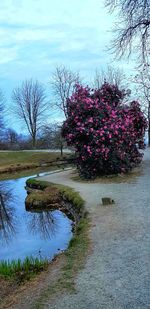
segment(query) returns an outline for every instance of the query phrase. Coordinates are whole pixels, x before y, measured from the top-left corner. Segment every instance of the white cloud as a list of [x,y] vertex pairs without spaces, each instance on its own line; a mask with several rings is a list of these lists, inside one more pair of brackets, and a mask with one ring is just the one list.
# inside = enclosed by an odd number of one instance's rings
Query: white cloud
[[[108,53],[106,48],[110,43],[112,35],[111,31],[114,21],[114,17],[109,15],[104,6],[102,0],[54,0],[2,0],[0,3],[0,65],[1,72],[0,81],[0,88],[4,86],[9,94],[13,87],[19,84],[24,79],[33,77],[47,83],[50,78],[50,75],[56,65],[63,64],[75,70],[80,71],[82,76],[87,80],[91,80],[96,68],[104,67],[108,64],[112,63],[112,56]],[[131,64],[127,64],[123,61],[120,65],[127,71],[131,69]]]
[[49,0],[13,0],[3,0],[0,4],[0,10],[1,12],[0,21],[3,22],[9,21],[10,23],[32,25],[40,26],[53,24],[57,24],[65,21],[66,24],[71,24],[75,26],[92,26],[93,24],[99,26],[101,22],[104,26],[104,27],[108,26],[108,22],[106,18],[107,13],[104,11],[104,7],[103,3],[99,0],[75,0],[77,1],[69,0],[62,0],[64,1],[56,0],[55,1]]
[[0,65],[2,64],[6,64],[10,62],[15,61],[17,58],[17,48],[11,48],[13,47],[7,48],[1,48],[0,46]]

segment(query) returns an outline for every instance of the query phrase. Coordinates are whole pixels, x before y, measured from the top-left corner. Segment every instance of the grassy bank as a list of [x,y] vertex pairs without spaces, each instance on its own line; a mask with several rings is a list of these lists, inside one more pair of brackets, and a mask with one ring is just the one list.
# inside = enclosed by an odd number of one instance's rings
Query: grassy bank
[[[41,172],[53,170],[58,168],[60,166],[61,169],[60,160],[70,158],[71,154],[69,154],[65,153],[63,157],[61,157],[59,151],[58,153],[52,152],[54,153],[36,152],[13,151],[9,152],[0,152],[0,178],[1,180],[6,179],[16,178],[28,176]],[[44,166],[47,165],[48,167]]]
[[[29,188],[41,190],[43,194],[43,201],[44,201],[46,196],[49,194],[51,201],[55,200],[56,194],[58,194],[62,197],[60,198],[65,201],[70,203],[75,212],[76,213],[82,217],[84,217],[85,213],[85,211],[84,206],[85,202],[81,197],[79,193],[74,191],[73,189],[67,186],[64,186],[59,184],[55,184],[45,181],[38,180],[34,178],[29,178],[26,182],[27,187]],[[32,196],[34,201],[35,200],[37,195],[37,200],[38,198],[38,194],[33,192],[27,196],[27,200],[29,200],[31,204],[32,200]],[[40,198],[42,202],[42,195]]]
[[77,275],[84,267],[88,254],[90,254],[90,240],[89,235],[90,221],[88,217],[81,219],[77,226],[74,236],[70,242],[68,249],[64,253],[61,258],[64,259],[64,265],[60,271],[59,277],[55,283],[50,284],[34,303],[32,304],[31,309],[40,309],[44,308],[45,303],[50,303],[55,297],[59,297],[64,293],[71,293],[75,292],[75,279]]
[[32,308],[38,309],[43,308],[43,305],[46,300],[49,299],[55,295],[66,291],[71,292],[75,291],[75,283],[74,285],[75,278],[78,272],[84,267],[87,256],[90,250],[90,241],[88,233],[89,232],[90,222],[87,212],[85,210],[85,203],[79,193],[74,191],[72,188],[65,186],[56,184],[52,184],[47,182],[34,179],[28,179],[27,182],[27,186],[37,189],[39,189],[43,191],[49,187],[52,191],[55,188],[57,188],[62,196],[63,199],[71,203],[74,210],[78,213],[80,218],[77,222],[73,238],[70,241],[68,249],[62,255],[62,259],[64,259],[64,265],[61,270],[58,280],[54,284],[50,284],[40,296],[36,303]]
[[0,152],[0,168],[2,167],[6,167],[8,166],[20,164],[20,165],[29,164],[38,164],[42,161],[47,161],[47,162],[55,160],[58,156],[60,159],[60,153],[58,152],[59,153],[37,152],[33,151],[29,152],[21,151],[11,151],[9,152]]
[[42,168],[32,168],[25,170],[9,172],[5,172],[0,174],[0,180],[7,180],[16,179],[24,177],[30,177],[34,175],[38,175],[40,173],[49,172],[57,169],[57,167],[55,166],[50,166],[52,167]]

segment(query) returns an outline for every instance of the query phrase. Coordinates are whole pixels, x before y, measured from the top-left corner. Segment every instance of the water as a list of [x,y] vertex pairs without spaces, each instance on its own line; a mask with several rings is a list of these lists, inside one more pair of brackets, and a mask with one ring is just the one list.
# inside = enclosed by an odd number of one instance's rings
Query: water
[[0,260],[24,259],[27,256],[47,258],[50,260],[61,250],[65,250],[68,246],[68,244],[72,236],[72,221],[63,213],[57,210],[49,211],[27,212],[25,209],[25,204],[24,202],[27,194],[25,188],[25,181],[30,177],[20,178],[20,179],[4,181],[0,181],[0,191],[3,195],[3,203],[0,203]]

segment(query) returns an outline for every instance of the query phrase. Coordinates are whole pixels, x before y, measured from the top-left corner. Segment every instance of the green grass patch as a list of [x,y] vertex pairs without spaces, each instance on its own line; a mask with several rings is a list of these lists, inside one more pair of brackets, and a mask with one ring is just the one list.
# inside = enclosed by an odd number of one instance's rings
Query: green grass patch
[[33,175],[37,175],[37,177],[39,173],[49,172],[54,171],[57,169],[63,170],[63,167],[62,166],[58,167],[57,165],[52,165],[54,166],[44,167],[46,168],[41,167],[33,168],[25,170],[24,169],[19,171],[15,171],[10,173],[9,172],[0,174],[0,180],[5,180],[16,179],[26,177],[33,177]]
[[13,278],[18,280],[16,281],[23,281],[21,280],[29,279],[36,274],[41,271],[47,269],[48,265],[48,261],[46,259],[44,260],[36,258],[30,257],[26,257],[22,262],[20,259],[16,260],[8,261],[0,261],[0,276],[5,278],[8,279]]
[[28,179],[27,179],[26,183],[27,187],[29,187],[35,189],[43,190],[47,188],[49,185],[49,183],[45,181],[41,181],[34,178],[30,178]]
[[10,165],[17,165],[30,164],[36,164],[41,162],[42,161],[48,162],[56,160],[56,158],[61,158],[60,153],[52,152],[38,152],[34,151],[29,152],[23,151],[12,151],[8,152],[0,152],[0,167],[2,167]]
[[59,185],[57,186],[59,189],[60,193],[61,193],[63,198],[67,200],[68,202],[72,203],[74,207],[79,211],[77,212],[81,212],[83,210],[85,202],[78,192],[75,192],[73,189],[66,186]]
[[71,188],[67,186],[64,186],[59,184],[55,184],[45,181],[38,180],[34,178],[29,178],[26,182],[27,187],[33,188],[35,189],[44,190],[48,188],[52,191],[53,189],[55,193],[55,189],[57,189],[61,195],[64,200],[71,203],[78,213],[80,213],[84,210],[84,206],[85,202],[78,192],[76,192]]
[[[44,171],[44,167],[49,166],[49,169],[52,170],[58,168],[63,168],[63,164],[59,162],[61,162],[62,158],[59,153],[53,152],[50,153],[46,152],[34,152],[16,151],[13,151],[9,152],[0,152],[0,179],[5,179],[12,178],[13,174],[15,179],[19,177],[15,175],[17,174],[20,175],[22,171],[24,171],[23,175],[31,175],[28,170],[43,169]],[[66,160],[70,160],[70,154],[66,152],[65,159]],[[66,161],[65,166],[65,167],[72,162],[68,161]]]

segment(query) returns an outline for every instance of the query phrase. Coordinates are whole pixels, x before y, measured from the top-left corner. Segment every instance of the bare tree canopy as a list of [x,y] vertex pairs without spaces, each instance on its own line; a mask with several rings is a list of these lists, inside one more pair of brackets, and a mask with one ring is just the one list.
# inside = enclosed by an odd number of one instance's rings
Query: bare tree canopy
[[48,103],[46,100],[46,92],[44,86],[37,81],[33,81],[31,78],[31,80],[27,80],[22,83],[21,87],[19,87],[13,90],[12,98],[14,103],[15,107],[14,111],[19,118],[22,123],[26,123],[25,124],[32,139],[33,147],[35,147],[36,143],[37,132],[41,126],[43,119],[43,118],[48,107]]
[[54,95],[56,100],[55,105],[57,108],[63,111],[65,116],[67,116],[66,104],[66,100],[72,93],[74,89],[75,85],[75,84],[79,82],[79,75],[77,72],[73,72],[69,69],[64,66],[57,66],[53,74],[51,79],[51,83]]
[[150,33],[150,0],[105,0],[106,5],[113,11],[118,9],[118,13],[120,22],[117,23],[118,29],[116,30],[117,34],[113,42],[113,46],[118,54],[121,56],[127,52],[129,57],[133,49],[139,53],[141,58],[142,62],[147,62],[148,60],[150,49],[149,43]]
[[138,72],[134,78],[133,81],[135,83],[135,87],[136,93],[141,102],[142,102],[141,107],[143,110],[148,120],[148,145],[150,148],[150,70],[149,66],[145,66],[143,70],[143,68],[138,70]]
[[49,123],[51,124],[46,124],[42,127],[41,134],[41,141],[43,141],[43,144],[47,145],[48,148],[55,149],[60,149],[61,156],[63,156],[63,149],[66,144],[64,139],[61,134],[62,127],[62,123]]
[[125,76],[123,72],[124,71],[119,68],[115,68],[111,66],[109,66],[105,69],[107,70],[99,69],[101,70],[96,69],[94,80],[94,88],[95,86],[98,90],[104,83],[105,82],[115,85],[119,88],[124,88],[125,80]]
[[0,129],[2,129],[4,125],[4,96],[1,90],[0,91]]

